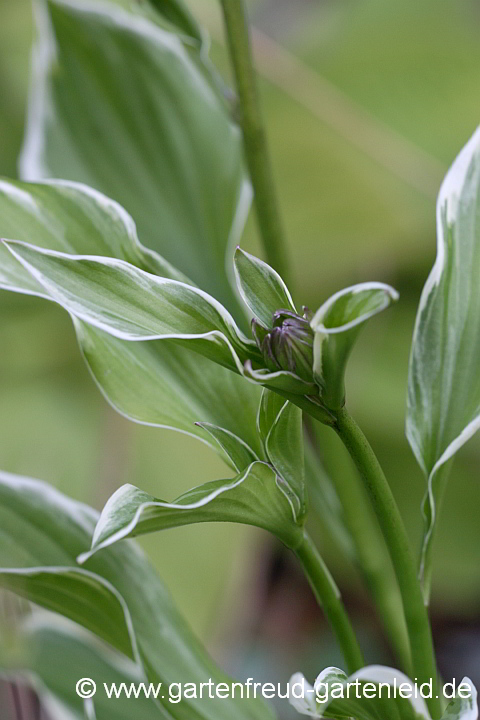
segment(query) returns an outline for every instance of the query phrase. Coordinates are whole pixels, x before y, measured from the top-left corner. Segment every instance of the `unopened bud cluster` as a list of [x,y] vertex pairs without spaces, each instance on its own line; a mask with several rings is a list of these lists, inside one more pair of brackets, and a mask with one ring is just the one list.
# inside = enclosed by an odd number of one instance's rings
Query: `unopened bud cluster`
[[303,317],[290,310],[280,309],[273,314],[271,329],[265,329],[256,319],[252,320],[252,332],[258,347],[262,354],[267,368],[272,371],[282,370],[291,372],[308,382],[312,382],[313,354],[313,345],[314,335],[310,325],[310,312],[304,307]]

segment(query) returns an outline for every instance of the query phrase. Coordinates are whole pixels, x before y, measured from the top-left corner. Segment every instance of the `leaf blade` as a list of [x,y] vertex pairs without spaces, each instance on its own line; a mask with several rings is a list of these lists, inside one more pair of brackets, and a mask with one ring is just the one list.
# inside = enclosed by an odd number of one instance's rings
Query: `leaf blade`
[[391,287],[383,283],[369,282],[346,288],[334,294],[316,312],[311,322],[311,327],[315,334],[314,345],[314,376],[320,388],[320,395],[327,408],[337,411],[344,403],[345,396],[344,385],[344,376],[347,362],[357,337],[364,324],[372,317],[385,309],[398,300],[398,293]]
[[[3,653],[0,662],[3,666],[7,677],[29,683],[48,702],[52,696],[77,718],[84,720],[83,702],[74,689],[79,678],[91,678],[100,690],[105,682],[109,688],[115,682],[118,688],[122,682],[138,685],[144,678],[136,665],[100,643],[91,635],[80,628],[54,616],[43,617],[37,613],[16,632],[17,652],[10,658]],[[131,703],[125,698],[109,700],[105,693],[98,692],[95,699],[98,720],[129,720],[131,716]],[[140,720],[153,720],[172,716],[161,710],[154,701],[141,695],[135,702],[136,716]],[[65,712],[57,717],[64,718]]]
[[[76,594],[69,599],[79,610],[78,597],[80,592],[87,608],[87,601],[97,597],[98,586],[109,589],[114,588],[116,596],[123,599],[131,623],[142,664],[149,678],[153,682],[200,682],[215,678],[219,681],[229,681],[213,663],[177,611],[168,592],[140,549],[132,543],[120,543],[89,559],[87,569],[76,566],[76,556],[89,549],[98,514],[90,508],[67,498],[46,484],[0,472],[0,515],[2,530],[0,537],[0,568],[0,584],[10,581],[14,573],[28,583],[29,576],[40,575],[42,580],[47,575],[62,582],[63,567],[68,580],[74,576]],[[202,704],[187,700],[174,706],[166,701],[167,709],[176,720],[222,720],[226,711],[236,720],[271,720],[271,713],[262,703],[239,700],[206,701]],[[87,628],[92,625],[95,603],[78,619]],[[53,602],[52,597],[38,594],[34,596],[42,604]],[[113,634],[109,640],[115,648],[116,638]],[[28,585],[24,584],[23,591],[27,595]]]
[[[75,319],[74,323],[80,347],[89,368],[102,393],[117,410],[134,421],[168,427],[192,434],[205,441],[209,438],[194,422],[206,421],[240,435],[258,454],[261,450],[255,433],[255,418],[260,389],[236,375],[169,341],[142,344],[123,342]],[[0,236],[28,242],[34,237],[36,246],[74,254],[85,253],[102,256],[114,256],[131,263],[148,272],[183,282],[189,282],[156,253],[145,248],[139,242],[134,221],[121,206],[100,193],[78,183],[59,180],[33,184],[0,179]],[[6,248],[4,244],[0,242],[0,285],[6,289],[48,297],[45,290]]]
[[206,522],[234,522],[257,526],[274,534],[291,548],[302,542],[303,531],[292,512],[292,506],[278,485],[277,475],[274,469],[262,462],[255,461],[244,471],[231,480],[222,480],[210,482],[189,491],[170,503],[162,501],[131,485],[122,486],[107,502],[96,528],[92,543],[92,551],[81,556],[79,561],[84,562],[94,553],[123,539],[188,524]]
[[240,129],[228,118],[224,104],[205,69],[203,48],[185,47],[180,37],[139,14],[108,3],[70,0],[50,0],[39,6],[37,50],[33,62],[33,78],[26,137],[21,160],[22,177],[31,181],[55,176],[83,182],[115,198],[131,213],[138,225],[140,237],[147,246],[160,251],[173,264],[235,311],[240,310],[224,269],[227,249],[239,236],[249,210],[251,189],[244,173]]
[[272,326],[274,312],[280,309],[286,309],[297,312],[289,291],[279,274],[263,261],[237,247],[234,257],[234,266],[237,285],[244,301],[256,318],[267,328]]
[[480,426],[480,383],[478,372],[480,361],[480,295],[477,278],[480,267],[480,129],[478,129],[453,163],[441,187],[437,202],[437,258],[423,290],[417,315],[410,358],[407,405],[406,434],[416,458],[427,478],[427,493],[423,507],[426,522],[420,574],[428,573],[430,547],[436,520],[436,500],[442,486],[441,476],[447,463],[476,432]]
[[254,351],[254,344],[241,333],[232,317],[220,303],[200,289],[179,281],[157,276],[117,258],[74,255],[48,250],[17,241],[3,241],[11,253],[42,286],[51,297],[71,314],[86,322],[119,338],[130,341],[159,339],[200,340],[194,345],[204,353],[213,355],[217,362],[237,371],[242,371],[242,362]]

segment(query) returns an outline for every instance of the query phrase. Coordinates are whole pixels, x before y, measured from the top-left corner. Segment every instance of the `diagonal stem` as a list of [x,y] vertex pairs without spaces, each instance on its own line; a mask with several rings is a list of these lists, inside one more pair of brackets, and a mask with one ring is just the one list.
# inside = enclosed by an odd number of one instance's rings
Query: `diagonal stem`
[[342,601],[340,593],[329,571],[308,534],[305,532],[302,544],[295,551],[319,604],[322,606],[328,621],[340,645],[349,673],[353,673],[364,666],[363,654],[358,644],[355,634]]
[[261,110],[253,61],[245,0],[222,0],[223,15],[230,55],[236,82],[236,87],[240,105],[240,118],[246,159],[255,194],[255,202],[259,228],[267,260],[288,284],[289,267],[287,250],[283,227],[280,217],[274,184],[270,158]]
[[[346,551],[357,566],[367,588],[375,604],[399,666],[407,675],[412,676],[410,646],[405,622],[402,603],[393,569],[382,536],[357,472],[351,467],[347,457],[338,451],[336,444],[329,456],[321,459],[310,443],[305,444],[305,458],[312,491],[329,483],[341,506],[345,524],[354,547]],[[315,433],[316,428],[312,428],[313,438],[318,439]]]
[[382,531],[395,571],[402,599],[410,642],[413,670],[419,683],[432,682],[433,690],[432,697],[426,700],[432,717],[435,720],[441,716],[441,701],[437,694],[437,674],[433,642],[427,609],[424,604],[423,594],[417,575],[415,561],[400,513],[382,469],[370,445],[360,429],[346,409],[342,408],[336,415],[337,419],[335,429],[349,452],[363,479]]

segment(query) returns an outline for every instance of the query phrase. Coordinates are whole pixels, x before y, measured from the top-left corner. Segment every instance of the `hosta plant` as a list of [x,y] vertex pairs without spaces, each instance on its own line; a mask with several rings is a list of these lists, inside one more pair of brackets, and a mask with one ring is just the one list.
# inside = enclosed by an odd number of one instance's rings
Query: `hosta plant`
[[[436,262],[421,297],[411,352],[406,433],[427,481],[424,544],[418,566],[389,484],[370,445],[346,408],[345,370],[361,327],[400,298],[394,288],[371,280],[338,291],[315,310],[300,305],[287,283],[290,273],[258,103],[243,0],[221,0],[237,91],[230,93],[208,57],[207,35],[180,0],[100,3],[81,0],[39,0],[34,3],[37,23],[34,69],[20,180],[0,181],[0,288],[53,301],[69,312],[86,365],[107,402],[130,420],[193,435],[216,451],[225,462],[225,477],[195,487],[172,501],[152,496],[130,483],[117,490],[100,513],[68,499],[43,482],[0,474],[0,586],[55,614],[37,613],[19,629],[20,653],[1,652],[5,677],[28,679],[53,717],[131,718],[130,706],[97,698],[84,703],[75,691],[75,681],[82,676],[168,683],[230,683],[189,630],[162,583],[137,545],[124,539],[201,521],[243,523],[267,530],[296,555],[341,647],[345,667],[324,670],[303,698],[289,697],[299,711],[317,717],[477,720],[475,689],[467,678],[468,698],[459,695],[446,704],[440,693],[428,609],[433,541],[438,511],[453,456],[478,428],[480,415],[480,131],[464,147],[441,186],[437,207],[438,245]],[[305,528],[309,513],[318,513],[339,543],[345,541],[365,579],[391,642],[399,669],[367,666],[332,574]],[[274,717],[272,709],[260,699],[183,699],[175,704],[166,699],[136,701],[135,718],[266,720]],[[360,487],[346,494],[335,477],[328,477],[304,427],[322,422],[340,437],[352,457],[370,502],[370,509]],[[323,699],[317,688],[356,681],[376,687],[397,681],[432,685],[430,698]],[[267,263],[237,247],[253,196]],[[373,508],[383,539],[371,521]]]

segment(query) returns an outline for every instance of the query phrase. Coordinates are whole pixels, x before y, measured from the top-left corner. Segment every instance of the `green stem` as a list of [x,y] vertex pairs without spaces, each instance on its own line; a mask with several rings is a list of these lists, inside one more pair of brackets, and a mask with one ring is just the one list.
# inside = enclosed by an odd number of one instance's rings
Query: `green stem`
[[255,194],[255,201],[259,228],[267,259],[288,284],[289,266],[285,239],[275,192],[271,166],[255,75],[246,8],[244,0],[222,0],[224,22],[240,105],[240,119],[243,135],[245,154]]
[[[351,539],[346,549],[348,555],[357,566],[367,588],[376,606],[400,668],[408,675],[412,675],[410,648],[401,598],[391,564],[382,537],[357,473],[347,458],[336,445],[331,447],[331,453],[326,446],[325,467],[309,442],[305,446],[306,471],[308,469],[309,488],[314,500],[316,488],[318,493],[326,485],[330,486],[340,503],[344,523]],[[329,512],[324,499],[319,497],[323,512]],[[311,428],[315,439],[320,428]]]
[[437,674],[433,642],[427,609],[424,604],[422,590],[418,580],[414,558],[399,510],[379,462],[363,433],[344,407],[337,414],[336,430],[349,452],[363,479],[384,536],[393,564],[402,598],[405,616],[410,642],[413,670],[419,683],[433,681],[433,697],[426,700],[434,720],[440,717],[442,711],[441,700],[437,696]]
[[318,602],[322,607],[341,648],[349,674],[365,666],[363,656],[341,598],[340,593],[328,569],[309,536],[305,532],[303,542],[295,551],[297,556],[300,561]]

